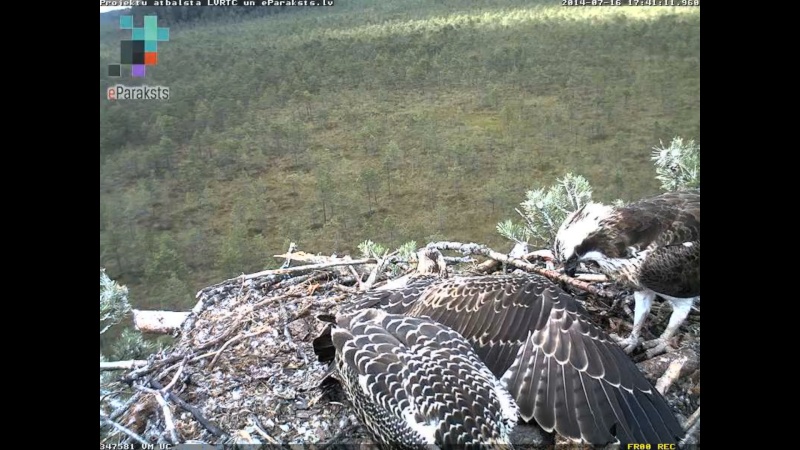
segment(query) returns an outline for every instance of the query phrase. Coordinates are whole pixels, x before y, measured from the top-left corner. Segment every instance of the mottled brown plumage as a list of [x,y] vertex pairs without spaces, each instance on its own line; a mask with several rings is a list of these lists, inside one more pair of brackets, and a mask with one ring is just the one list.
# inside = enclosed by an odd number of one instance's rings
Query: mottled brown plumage
[[580,261],[595,261],[601,270],[623,287],[635,291],[636,307],[633,332],[630,339],[624,341],[627,351],[632,351],[638,343],[639,332],[656,294],[670,301],[674,311],[666,330],[655,345],[664,344],[675,332],[687,315],[693,301],[700,296],[700,191],[681,191],[662,194],[619,207],[611,207],[595,203],[586,204],[567,218],[558,231],[555,244],[556,257],[564,263],[567,274],[573,275]]
[[380,308],[414,317],[427,317],[445,325],[463,335],[492,373],[502,381],[517,403],[520,416],[526,420],[534,419],[543,428],[569,438],[596,444],[608,444],[618,439],[624,443],[676,443],[683,432],[668,405],[627,356],[589,317],[574,298],[548,279],[537,275],[502,275],[498,276],[459,277],[443,280],[432,277],[422,277],[412,280],[407,288],[366,294],[343,307],[345,311],[357,311],[363,308]]
[[388,313],[377,309],[367,309],[337,316],[337,325],[332,331],[332,341],[336,349],[336,367],[345,391],[359,418],[384,449],[396,449],[509,447],[509,435],[517,421],[516,405],[507,391],[481,361],[465,339],[452,329],[432,320]]

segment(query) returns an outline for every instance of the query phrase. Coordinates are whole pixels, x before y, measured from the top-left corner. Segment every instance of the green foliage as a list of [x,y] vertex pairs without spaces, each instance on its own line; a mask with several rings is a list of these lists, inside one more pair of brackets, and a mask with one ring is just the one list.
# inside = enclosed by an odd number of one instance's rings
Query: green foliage
[[387,252],[387,248],[370,240],[366,240],[357,246],[360,251],[363,257],[368,258],[383,258]]
[[159,350],[159,346],[154,342],[145,340],[140,332],[130,329],[124,329],[116,341],[110,353],[109,358],[114,361],[134,359],[145,359],[151,354]]
[[128,290],[126,286],[122,286],[112,280],[106,275],[105,269],[100,268],[100,334],[104,333],[114,325],[118,324],[123,318],[127,314],[131,311],[131,306],[128,300]]
[[662,141],[659,146],[653,148],[652,158],[656,168],[657,178],[661,183],[661,188],[667,191],[673,191],[690,188],[700,188],[700,145],[693,140],[684,143],[682,137],[674,137],[669,146],[664,146]]
[[520,243],[527,243],[532,237],[531,229],[521,224],[516,223],[509,219],[502,222],[498,223],[496,228],[498,233],[510,240]]
[[401,245],[398,249],[398,256],[400,259],[408,261],[415,257],[416,257],[417,245],[416,241],[410,241]]
[[497,231],[506,238],[518,242],[528,242],[544,247],[548,246],[554,241],[557,230],[568,214],[592,200],[592,189],[588,181],[582,176],[568,173],[553,186],[526,191],[526,200],[519,205],[527,226],[517,225],[508,220],[497,225]]

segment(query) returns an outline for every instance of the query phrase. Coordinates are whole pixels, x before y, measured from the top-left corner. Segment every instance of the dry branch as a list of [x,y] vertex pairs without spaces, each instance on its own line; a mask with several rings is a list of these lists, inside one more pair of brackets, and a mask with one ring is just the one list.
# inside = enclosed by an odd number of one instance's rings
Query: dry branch
[[[173,392],[168,392],[166,395],[167,399],[172,401],[185,410],[191,413],[196,420],[213,435],[217,437],[222,437],[226,435],[220,428],[211,422],[195,407],[191,405]],[[164,388],[156,380],[151,380],[150,384],[156,389],[160,390]]]
[[143,367],[147,365],[147,361],[143,360],[127,360],[123,361],[100,362],[100,371],[128,370]]
[[669,388],[680,376],[681,370],[688,360],[688,357],[682,357],[672,361],[665,372],[657,381],[655,387],[663,396]]
[[182,312],[155,310],[137,310],[132,310],[134,323],[136,329],[143,333],[160,334],[171,334],[179,329],[190,313],[188,312]]
[[458,242],[453,242],[443,241],[429,244],[429,245],[441,250],[450,250],[459,251],[465,254],[481,255],[513,266],[524,270],[542,275],[552,280],[565,283],[598,296],[611,299],[615,298],[616,294],[608,290],[594,286],[559,273],[553,270],[544,269],[536,266],[521,259],[509,257],[509,256],[495,251],[483,245],[472,243],[465,244]]
[[153,395],[153,396],[161,408],[165,424],[165,432],[168,433],[169,438],[168,440],[173,444],[180,443],[174,423],[173,417],[170,409],[163,394],[160,390],[155,390],[142,386],[135,386],[136,389]]
[[287,268],[267,270],[255,273],[243,275],[227,280],[220,284],[225,284],[237,281],[241,281],[263,277],[273,275],[280,275],[297,274],[315,270],[320,270],[343,266],[350,266],[368,264],[373,264],[377,262],[375,258],[366,258],[355,260],[345,260],[301,266]]
[[100,420],[103,424],[108,425],[127,435],[137,442],[142,445],[149,449],[149,443],[140,436],[127,428],[117,423],[106,416],[100,415]]

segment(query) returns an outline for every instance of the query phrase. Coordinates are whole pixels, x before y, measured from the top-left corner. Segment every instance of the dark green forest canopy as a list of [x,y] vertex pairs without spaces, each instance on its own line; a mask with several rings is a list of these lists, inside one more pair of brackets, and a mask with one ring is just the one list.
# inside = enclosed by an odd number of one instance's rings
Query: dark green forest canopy
[[699,8],[560,7],[549,1],[429,1],[379,2],[362,0],[337,1],[335,7],[243,10],[204,8],[196,18],[161,7],[155,12],[170,19],[170,41],[159,45],[159,64],[149,69],[144,84],[170,86],[169,101],[107,101],[106,88],[119,82],[134,85],[144,81],[107,78],[107,65],[119,60],[119,40],[125,36],[112,20],[101,21],[100,64],[100,262],[109,275],[130,287],[133,305],[182,309],[193,303],[193,292],[213,281],[275,265],[274,254],[283,253],[291,240],[313,252],[352,252],[366,238],[393,247],[412,239],[420,243],[441,238],[483,242],[500,249],[510,246],[494,231],[497,221],[515,217],[514,209],[528,189],[550,185],[567,171],[582,174],[591,182],[598,200],[630,200],[659,191],[649,150],[678,135],[699,141]]

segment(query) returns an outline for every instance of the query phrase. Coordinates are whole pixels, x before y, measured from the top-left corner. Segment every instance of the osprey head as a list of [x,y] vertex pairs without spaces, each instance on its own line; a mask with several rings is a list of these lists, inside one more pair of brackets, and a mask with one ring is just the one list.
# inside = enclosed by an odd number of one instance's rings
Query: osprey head
[[598,238],[602,229],[602,222],[612,215],[613,207],[598,203],[587,203],[567,217],[558,230],[554,245],[554,254],[558,261],[564,264],[565,273],[569,276],[574,276],[579,262],[586,259],[592,259],[597,252],[604,253],[600,247],[605,240]]

